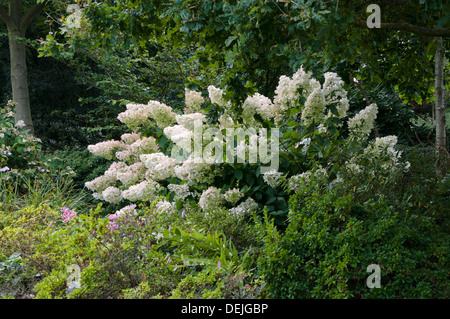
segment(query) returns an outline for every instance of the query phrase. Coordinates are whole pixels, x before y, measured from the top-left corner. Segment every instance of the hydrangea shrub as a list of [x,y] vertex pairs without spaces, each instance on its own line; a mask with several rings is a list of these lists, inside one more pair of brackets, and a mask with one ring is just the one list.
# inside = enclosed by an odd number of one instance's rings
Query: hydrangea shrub
[[[95,198],[123,206],[135,203],[159,200],[163,211],[183,210],[191,204],[198,205],[205,213],[218,207],[226,207],[229,213],[243,215],[262,208],[264,204],[281,203],[283,210],[278,212],[287,214],[286,196],[307,186],[312,175],[320,174],[325,182],[336,183],[351,174],[356,175],[371,174],[379,176],[379,172],[366,172],[364,168],[376,165],[388,179],[393,172],[403,173],[408,166],[400,160],[401,153],[395,151],[396,135],[373,139],[369,138],[377,113],[377,105],[371,104],[350,119],[347,114],[349,103],[343,81],[336,73],[326,72],[322,84],[301,67],[292,77],[281,76],[273,100],[258,93],[248,96],[242,104],[236,107],[226,100],[222,90],[211,85],[207,89],[208,99],[202,93],[185,89],[185,108],[182,114],[176,113],[171,107],[156,101],[150,101],[146,104],[128,104],[125,111],[119,114],[118,119],[129,127],[130,132],[123,134],[120,140],[106,141],[87,147],[92,153],[112,161],[110,168],[102,175],[85,184]],[[264,171],[263,166],[269,157],[268,151],[284,159],[278,166]],[[217,122],[207,113],[210,105],[221,110]],[[242,139],[228,135],[229,129],[233,132],[244,132]],[[255,155],[255,145],[267,151]],[[275,138],[279,144],[268,144],[269,134],[271,139]],[[346,129],[348,134],[340,134]]]

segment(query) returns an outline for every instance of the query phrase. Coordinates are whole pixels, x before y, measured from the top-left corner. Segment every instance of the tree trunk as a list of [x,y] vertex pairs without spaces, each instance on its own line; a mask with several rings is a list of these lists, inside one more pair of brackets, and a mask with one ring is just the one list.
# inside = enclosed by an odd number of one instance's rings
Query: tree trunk
[[23,10],[23,0],[9,0],[9,10],[8,14],[0,5],[0,19],[4,21],[7,26],[8,31],[10,54],[11,80],[13,101],[16,102],[15,111],[15,122],[23,121],[25,125],[25,129],[29,129],[33,135],[34,131],[31,115],[29,96],[26,57],[26,47],[24,41],[26,30],[31,21],[38,15],[48,2],[48,1],[37,3],[24,13]]
[[437,44],[435,59],[435,105],[436,127],[436,146],[437,154],[436,171],[437,175],[442,177],[445,173],[447,153],[446,144],[446,128],[445,107],[443,95],[444,88],[443,81],[444,59],[444,50],[441,37],[435,39]]
[[15,109],[15,122],[17,123],[21,120],[26,124],[25,129],[30,129],[32,134],[34,132],[30,107],[28,84],[26,57],[26,49],[25,45],[21,40],[25,35],[21,31],[16,29],[17,30],[9,30],[10,65],[11,67],[11,80],[13,100],[16,104]]

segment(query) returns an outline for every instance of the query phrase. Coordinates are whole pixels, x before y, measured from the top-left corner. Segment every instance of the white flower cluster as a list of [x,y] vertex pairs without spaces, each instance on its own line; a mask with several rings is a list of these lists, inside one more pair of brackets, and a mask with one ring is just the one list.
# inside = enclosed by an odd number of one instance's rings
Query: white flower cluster
[[218,120],[219,124],[219,129],[221,130],[229,128],[233,128],[237,126],[236,125],[233,120],[229,114],[225,112],[225,113],[220,116]]
[[156,199],[158,195],[162,188],[159,183],[152,180],[146,180],[138,184],[131,186],[126,190],[122,191],[122,197],[129,200],[133,202],[140,201],[152,201]]
[[344,166],[346,171],[349,173],[354,176],[358,176],[363,170],[361,166],[355,162],[355,158],[353,158],[345,162]]
[[244,103],[242,107],[243,108],[242,117],[245,123],[249,126],[254,126],[252,127],[259,126],[254,117],[256,114],[260,115],[263,119],[268,120],[272,119],[274,116],[274,105],[270,99],[256,92],[253,96],[247,98]]
[[106,201],[113,204],[118,204],[122,199],[122,192],[117,187],[111,186],[107,188],[102,192],[102,198]]
[[127,216],[134,216],[138,214],[136,208],[136,204],[130,204],[132,205],[128,205],[115,212],[115,216],[116,214],[119,218]]
[[[281,75],[278,86],[275,92],[274,105],[271,109],[271,113],[275,116],[275,122],[278,123],[290,107],[298,107],[301,112],[303,121],[306,126],[314,122],[319,124],[329,117],[334,116],[330,109],[327,112],[327,106],[335,105],[337,112],[337,117],[341,118],[346,116],[349,105],[347,97],[347,93],[343,88],[344,83],[340,77],[335,73],[329,72],[325,73],[325,80],[323,84],[311,77],[312,72],[305,72],[301,67],[291,78]],[[302,96],[306,98],[304,105],[300,105],[300,99]]]
[[263,174],[263,178],[266,183],[272,187],[275,188],[281,183],[280,176],[281,178],[282,173],[275,170],[271,170]]
[[157,101],[149,101],[147,106],[150,110],[151,118],[155,120],[158,127],[162,129],[174,123],[176,115],[173,111],[171,107]]
[[213,182],[215,176],[217,176],[220,172],[216,170],[214,165],[208,163],[202,158],[193,157],[188,159],[183,162],[181,166],[175,166],[174,171],[176,177],[189,183],[193,184],[208,183],[208,184]]
[[143,104],[126,104],[126,111],[119,114],[117,118],[129,128],[136,133],[139,129],[143,126],[150,124],[149,118],[150,114],[149,109]]
[[220,89],[213,86],[214,85],[209,85],[211,86],[208,86],[209,100],[210,98],[211,103],[216,104],[225,108],[229,106],[229,103],[226,102],[223,97],[223,90]]
[[155,121],[157,126],[163,129],[168,126],[175,122],[175,114],[172,110],[172,108],[160,102],[151,100],[146,104],[126,104],[126,110],[118,115],[118,119],[134,132],[136,132],[144,126],[151,125],[151,118]]
[[396,151],[395,148],[398,140],[397,136],[392,135],[379,138],[377,138],[373,141],[371,141],[365,150],[363,156],[368,159],[382,163],[381,166],[382,169],[388,172],[390,171],[394,172],[397,170],[403,171],[403,170],[407,171],[410,166],[410,162],[406,162],[404,167],[400,160],[402,152],[400,151]]
[[100,142],[94,145],[90,145],[88,146],[88,150],[93,154],[97,156],[111,160],[113,159],[115,151],[122,150],[126,146],[120,141],[111,140],[109,141]]
[[[349,106],[349,102],[347,96],[347,91],[343,87],[345,83],[336,73],[330,72],[326,72],[324,76],[325,80],[322,85],[322,89],[325,100],[326,105],[334,105],[338,112],[338,117],[341,118],[346,117]],[[330,114],[327,116],[331,116]]]
[[185,89],[185,101],[186,107],[184,110],[184,114],[197,113],[201,113],[202,111],[201,105],[204,103],[204,99],[201,94],[200,92],[193,91],[186,88]]
[[188,184],[169,184],[167,187],[169,190],[170,191],[175,193],[175,197],[176,201],[178,199],[183,200],[189,196],[190,195],[192,195],[192,193],[190,192]]
[[199,200],[199,205],[203,211],[213,210],[215,208],[219,207],[224,202],[224,198],[219,189],[213,186],[211,186],[202,193]]
[[123,168],[119,171],[117,172],[116,177],[122,184],[126,186],[130,186],[140,182],[143,181],[146,168],[144,164],[140,162],[137,162],[129,166]]
[[237,206],[230,209],[229,210],[229,211],[233,216],[238,217],[242,217],[251,212],[255,212],[258,208],[258,203],[257,205],[256,201],[251,198],[247,198],[247,199]]
[[89,182],[86,182],[85,185],[89,190],[99,193],[103,192],[104,190],[115,183],[115,177],[110,175],[102,175],[97,177],[93,180]]
[[[275,107],[274,110],[276,114],[276,122],[279,122],[289,108],[297,106],[300,96],[304,96],[308,96],[312,91],[313,88],[321,87],[319,82],[311,78],[311,72],[305,72],[302,67],[293,75],[292,79],[286,76],[281,76],[277,87],[275,91],[274,103]],[[302,90],[301,95],[299,93],[300,88]]]
[[168,201],[164,199],[165,200],[158,200],[155,204],[153,208],[155,212],[156,212],[159,214],[170,214],[175,211],[173,210],[175,209],[173,203],[171,203]]
[[312,123],[320,123],[324,120],[325,116],[324,112],[326,111],[325,98],[321,88],[315,88],[312,93],[308,96],[303,109],[301,117],[304,124],[308,126]]
[[206,116],[204,114],[200,113],[192,113],[190,114],[176,115],[176,120],[178,124],[182,126],[186,129],[192,131],[194,130],[195,125],[201,126],[206,120]]
[[172,140],[173,143],[182,149],[187,151],[191,151],[193,138],[194,138],[194,133],[190,130],[181,125],[174,125],[176,126],[171,126],[167,127],[164,129],[164,133],[168,138]]
[[147,177],[148,177],[156,181],[160,181],[173,176],[174,174],[175,160],[169,157],[162,153],[159,152],[157,153],[140,155],[140,159],[148,169],[147,173]]
[[377,116],[378,110],[376,104],[371,104],[366,107],[358,113],[352,118],[348,119],[348,125],[350,133],[353,137],[362,138],[366,138],[370,133],[373,127],[373,124]]
[[129,142],[134,141],[130,144],[125,144],[125,147],[120,151],[115,154],[116,158],[122,161],[129,163],[134,163],[138,161],[140,155],[144,154],[148,154],[156,152],[160,149],[159,148],[154,137],[140,137],[135,140],[134,139],[135,136],[126,136],[125,139]]
[[308,190],[312,187],[314,183],[327,183],[328,179],[328,171],[324,168],[318,168],[318,169],[310,171],[305,172],[291,177],[288,184],[290,190],[295,193]]
[[132,133],[126,133],[121,135],[121,139],[125,144],[130,145],[137,141],[137,140],[141,138],[141,133],[138,133],[134,132]]
[[117,180],[117,174],[126,170],[129,167],[123,162],[113,162],[108,169],[108,170],[105,171],[104,174],[112,179]]
[[224,197],[227,202],[231,203],[232,206],[235,206],[236,204],[244,195],[239,189],[235,188],[231,189],[230,189],[224,193]]

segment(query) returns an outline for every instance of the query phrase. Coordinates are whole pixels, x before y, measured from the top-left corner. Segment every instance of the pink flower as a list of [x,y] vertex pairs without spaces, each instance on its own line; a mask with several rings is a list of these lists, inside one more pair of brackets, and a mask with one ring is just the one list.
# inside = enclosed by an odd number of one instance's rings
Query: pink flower
[[221,264],[219,259],[218,264],[218,268],[220,271],[221,267]]
[[184,218],[185,214],[185,210],[183,210],[182,213],[181,217]]
[[119,218],[120,217],[116,214],[110,214],[108,217],[108,219],[112,222],[114,222],[118,220]]
[[114,222],[110,222],[107,226],[107,228],[111,231],[117,230],[119,227],[119,225],[118,224]]
[[66,207],[68,206],[63,206],[65,207],[60,207],[61,212],[63,212],[62,216],[64,224],[68,222],[77,216],[77,213],[71,210],[68,210],[70,209]]

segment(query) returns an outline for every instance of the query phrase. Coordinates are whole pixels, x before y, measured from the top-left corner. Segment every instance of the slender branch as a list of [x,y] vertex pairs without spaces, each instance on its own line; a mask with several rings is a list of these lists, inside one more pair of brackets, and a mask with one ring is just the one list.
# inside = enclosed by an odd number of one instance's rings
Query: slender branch
[[48,3],[49,1],[47,0],[42,3],[38,3],[31,7],[23,16],[20,22],[20,30],[25,31],[28,26],[33,19],[39,14]]
[[[442,28],[436,29],[423,27],[411,24],[403,20],[401,20],[397,22],[387,23],[381,23],[380,28],[386,30],[390,30],[405,31],[420,35],[435,37],[440,37],[438,36],[446,37],[450,36],[450,28]],[[367,28],[367,24],[366,21],[357,17],[355,20],[355,26],[363,28]]]
[[8,26],[11,22],[11,19],[7,12],[4,10],[2,6],[0,6],[0,19],[2,19]]

